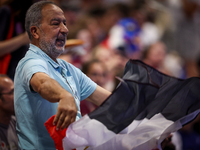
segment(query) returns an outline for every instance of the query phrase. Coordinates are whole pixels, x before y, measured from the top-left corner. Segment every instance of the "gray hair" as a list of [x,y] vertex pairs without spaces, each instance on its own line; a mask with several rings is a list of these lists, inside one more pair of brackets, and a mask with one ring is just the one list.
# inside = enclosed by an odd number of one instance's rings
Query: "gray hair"
[[30,31],[30,27],[33,26],[39,27],[41,25],[42,17],[42,10],[44,6],[51,4],[56,5],[54,2],[50,1],[41,1],[34,3],[28,10],[26,14],[25,23],[25,28],[28,34],[30,40],[32,40],[33,37]]

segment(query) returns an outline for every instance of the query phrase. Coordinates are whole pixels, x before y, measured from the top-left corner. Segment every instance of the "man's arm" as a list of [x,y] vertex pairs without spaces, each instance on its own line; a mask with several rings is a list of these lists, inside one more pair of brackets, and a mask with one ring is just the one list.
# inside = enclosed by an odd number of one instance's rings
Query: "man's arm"
[[38,72],[33,75],[30,81],[30,84],[33,90],[41,95],[41,97],[42,97],[50,102],[54,103],[55,102],[59,102],[57,112],[53,122],[55,124],[57,123],[56,127],[58,130],[61,126],[61,130],[62,130],[67,127],[73,122],[75,121],[77,113],[77,107],[75,103],[75,101],[72,95],[67,91],[63,88],[61,86],[57,81],[51,78],[46,74],[41,72]]
[[87,98],[86,99],[86,100],[91,102],[97,105],[98,106],[102,104],[105,100],[111,93],[112,92],[108,91],[105,89],[97,85],[97,87],[95,91]]

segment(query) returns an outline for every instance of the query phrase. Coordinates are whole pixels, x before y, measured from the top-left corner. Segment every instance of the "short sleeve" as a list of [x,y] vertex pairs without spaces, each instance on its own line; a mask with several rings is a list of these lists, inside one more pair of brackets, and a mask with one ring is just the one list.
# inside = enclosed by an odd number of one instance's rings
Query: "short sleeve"
[[77,68],[78,75],[79,75],[78,79],[79,79],[80,88],[81,94],[80,92],[81,98],[81,100],[83,100],[90,96],[96,89],[97,85],[95,82],[94,82],[79,69]]
[[30,80],[34,74],[38,72],[42,72],[48,74],[48,69],[47,64],[44,60],[38,59],[30,59],[32,60],[28,60],[25,64],[22,70],[22,77],[25,85],[27,85],[24,87],[29,87],[29,89],[27,90],[31,91],[30,86]]
[[80,100],[83,100],[90,96],[96,89],[97,85],[95,82],[94,82],[88,77],[78,68],[71,64],[64,61],[65,60],[58,59],[59,63],[68,70],[69,70],[70,73],[73,77],[75,81],[77,89],[78,89],[80,96]]

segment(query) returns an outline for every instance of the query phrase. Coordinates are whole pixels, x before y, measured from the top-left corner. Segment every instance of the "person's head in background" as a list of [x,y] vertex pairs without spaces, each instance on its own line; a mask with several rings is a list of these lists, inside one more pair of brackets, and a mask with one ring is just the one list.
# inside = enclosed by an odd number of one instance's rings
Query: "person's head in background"
[[14,85],[12,80],[6,75],[0,74],[0,122],[4,124],[9,124],[10,119],[13,114],[14,116]]
[[31,43],[36,46],[40,48],[43,51],[52,59],[56,62],[57,62],[56,58],[62,53],[63,53],[65,49],[65,45],[67,37],[68,30],[66,26],[66,20],[63,12],[60,7],[59,7],[54,3],[50,1],[41,1],[32,5],[27,12],[25,22],[25,27],[30,39]]
[[92,80],[100,86],[104,87],[106,80],[106,69],[103,63],[100,61],[96,59],[92,60],[89,61],[84,64],[83,65],[82,69],[83,73],[84,73]]
[[156,42],[148,47],[145,51],[144,49],[143,57],[143,61],[147,64],[155,68],[156,69],[162,69],[159,67],[163,67],[161,66],[163,65],[166,54],[166,46],[163,42],[159,41],[157,42]]

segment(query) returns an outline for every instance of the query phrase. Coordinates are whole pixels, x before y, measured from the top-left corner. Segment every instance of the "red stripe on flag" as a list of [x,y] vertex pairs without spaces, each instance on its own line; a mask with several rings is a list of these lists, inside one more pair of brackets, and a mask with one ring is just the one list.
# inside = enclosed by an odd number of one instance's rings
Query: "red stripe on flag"
[[[61,130],[60,128],[57,132],[56,127],[56,125],[53,125],[53,122],[55,115],[51,117],[45,122],[45,127],[46,127],[50,135],[54,141],[56,149],[59,150],[63,150],[63,148],[62,139],[66,136],[66,132],[67,128],[65,128],[65,129],[61,131]],[[74,148],[73,150],[75,150]]]

